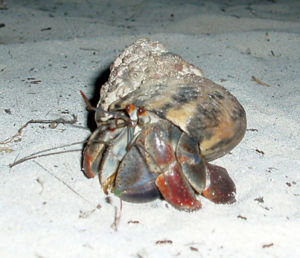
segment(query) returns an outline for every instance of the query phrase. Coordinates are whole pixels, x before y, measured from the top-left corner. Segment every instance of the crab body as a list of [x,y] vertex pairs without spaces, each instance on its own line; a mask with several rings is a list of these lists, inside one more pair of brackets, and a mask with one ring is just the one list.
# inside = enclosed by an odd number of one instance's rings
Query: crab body
[[85,175],[90,178],[99,173],[100,182],[106,195],[110,190],[123,200],[131,202],[145,202],[162,197],[174,207],[180,210],[191,211],[198,210],[202,205],[196,194],[201,194],[215,203],[231,203],[235,201],[235,186],[225,169],[208,163],[213,160],[226,154],[240,142],[245,132],[246,126],[246,116],[243,108],[234,96],[230,94],[227,90],[202,76],[201,70],[189,64],[176,55],[166,53],[164,48],[158,51],[157,43],[144,39],[138,41],[124,51],[121,55],[124,65],[117,59],[111,69],[112,74],[107,84],[102,88],[101,97],[95,117],[98,125],[97,129],[91,136],[85,148],[83,155],[83,167]]

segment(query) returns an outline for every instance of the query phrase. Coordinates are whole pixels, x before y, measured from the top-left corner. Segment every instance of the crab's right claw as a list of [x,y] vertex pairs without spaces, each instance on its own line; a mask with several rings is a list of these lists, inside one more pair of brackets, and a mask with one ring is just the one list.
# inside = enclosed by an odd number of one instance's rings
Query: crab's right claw
[[103,134],[103,130],[97,129],[90,137],[86,146],[84,149],[83,154],[82,168],[84,173],[87,178],[92,178],[99,173],[100,162],[102,157],[102,154],[105,148],[105,144],[97,142],[97,139],[101,139]]
[[213,165],[206,163],[207,181],[207,185],[202,194],[204,196],[210,200],[216,203],[232,203],[236,201],[235,199],[236,189],[235,185],[233,181],[228,174],[227,170],[219,166]]
[[91,152],[88,147],[85,147],[83,153],[82,170],[86,177],[89,178],[94,178],[97,173],[97,172],[95,169],[96,165],[97,167],[96,163],[99,164],[99,160],[98,162],[95,162],[95,158],[94,160],[92,156],[91,153]]

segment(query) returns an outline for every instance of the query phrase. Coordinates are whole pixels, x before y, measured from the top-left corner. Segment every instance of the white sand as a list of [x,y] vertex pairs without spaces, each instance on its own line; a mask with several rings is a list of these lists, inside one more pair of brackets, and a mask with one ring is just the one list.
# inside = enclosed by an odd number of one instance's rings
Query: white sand
[[[71,119],[72,113],[78,117],[77,125],[85,128],[59,124],[54,130],[46,124],[32,124],[24,129],[18,141],[0,145],[0,257],[241,257],[300,257],[300,152],[299,148],[300,118],[300,40],[299,1],[251,1],[232,1],[228,4],[193,1],[165,1],[164,5],[156,1],[91,1],[49,1],[45,4],[27,3],[15,0],[6,2],[8,10],[0,10],[0,22],[6,25],[0,28],[0,142],[14,135],[21,126],[31,119]],[[26,162],[12,168],[7,165],[15,160],[40,150],[84,140],[91,134],[87,124],[88,113],[78,90],[83,90],[89,98],[96,97],[95,79],[107,68],[125,46],[144,36],[161,41],[172,51],[180,55],[188,61],[202,68],[206,76],[230,90],[240,101],[247,112],[248,130],[242,142],[230,154],[213,162],[226,167],[237,186],[237,202],[232,205],[217,205],[202,198],[203,209],[193,213],[179,212],[160,200],[145,204],[134,204],[123,202],[123,209],[118,231],[111,227],[120,200],[111,194],[111,203],[107,203],[97,179],[87,180],[81,172],[81,151],[45,157]],[[253,81],[252,76],[270,85],[266,87]],[[83,145],[76,145],[67,149],[80,149]],[[159,240],[170,240],[158,245]]]

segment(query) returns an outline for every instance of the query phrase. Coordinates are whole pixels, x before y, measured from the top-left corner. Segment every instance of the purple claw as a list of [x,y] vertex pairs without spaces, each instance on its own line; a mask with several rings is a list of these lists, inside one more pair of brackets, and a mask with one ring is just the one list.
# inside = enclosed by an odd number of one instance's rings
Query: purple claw
[[159,197],[160,195],[159,191],[155,184],[155,178],[158,176],[155,174],[150,172],[143,156],[142,155],[142,151],[138,145],[133,145],[121,163],[119,167],[118,172],[115,183],[114,193],[122,199],[126,201],[139,203],[140,202],[146,202],[151,201]]

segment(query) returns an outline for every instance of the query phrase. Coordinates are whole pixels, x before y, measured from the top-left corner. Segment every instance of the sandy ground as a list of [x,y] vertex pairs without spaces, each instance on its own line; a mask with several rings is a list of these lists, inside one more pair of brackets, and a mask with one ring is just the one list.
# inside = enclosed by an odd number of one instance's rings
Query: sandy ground
[[[299,243],[300,239],[300,104],[299,72],[300,68],[300,1],[163,1],[97,1],[36,1],[6,1],[6,8],[0,9],[0,142],[0,228],[0,257],[7,257],[300,257]],[[31,160],[10,168],[9,164],[34,152],[86,140],[95,126],[79,93],[81,89],[96,104],[100,85],[107,79],[109,65],[125,47],[141,36],[160,41],[188,61],[202,68],[206,76],[230,90],[239,100],[247,111],[248,129],[242,142],[228,155],[213,162],[227,168],[237,187],[237,202],[231,205],[215,205],[202,197],[203,209],[193,213],[179,212],[161,200],[145,204],[124,203],[118,230],[113,227],[116,209],[119,215],[119,199],[112,195],[106,198],[97,179],[87,180],[81,172],[81,151],[83,143],[60,149],[76,151]],[[47,120],[64,119],[71,122],[73,115],[77,117],[76,124],[29,124],[12,142],[3,143],[17,133],[19,128],[30,120]]]

